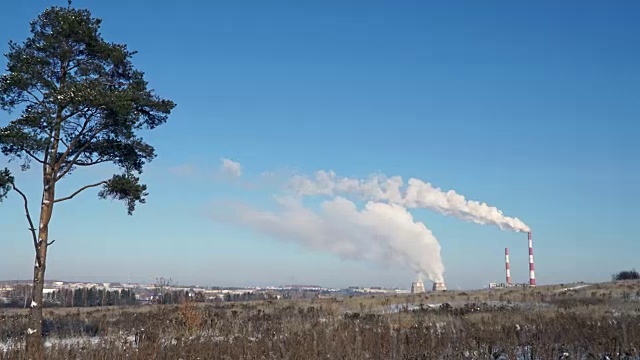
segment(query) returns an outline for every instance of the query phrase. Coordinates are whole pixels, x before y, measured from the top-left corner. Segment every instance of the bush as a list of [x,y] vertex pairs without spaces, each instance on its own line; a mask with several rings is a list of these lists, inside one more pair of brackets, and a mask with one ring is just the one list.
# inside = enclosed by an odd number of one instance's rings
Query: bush
[[640,279],[640,274],[634,269],[626,271],[622,271],[618,273],[613,275],[613,280],[615,281],[630,280],[636,280]]

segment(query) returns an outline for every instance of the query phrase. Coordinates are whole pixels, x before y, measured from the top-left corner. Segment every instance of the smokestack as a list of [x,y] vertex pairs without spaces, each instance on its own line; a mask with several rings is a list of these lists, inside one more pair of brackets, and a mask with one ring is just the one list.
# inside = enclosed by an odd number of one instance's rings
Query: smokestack
[[506,275],[506,284],[511,284],[510,265],[509,257],[509,253],[508,248],[505,248],[505,257]]
[[533,254],[532,237],[532,233],[528,231],[528,235],[529,257],[529,280],[530,286],[536,287],[535,275],[534,266]]

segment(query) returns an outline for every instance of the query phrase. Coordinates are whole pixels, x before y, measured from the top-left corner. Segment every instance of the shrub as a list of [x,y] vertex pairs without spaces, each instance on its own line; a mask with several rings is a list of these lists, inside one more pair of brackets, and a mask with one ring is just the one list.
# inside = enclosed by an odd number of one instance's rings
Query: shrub
[[640,279],[640,274],[634,269],[631,270],[623,271],[613,275],[612,277],[614,281],[632,280],[636,280]]

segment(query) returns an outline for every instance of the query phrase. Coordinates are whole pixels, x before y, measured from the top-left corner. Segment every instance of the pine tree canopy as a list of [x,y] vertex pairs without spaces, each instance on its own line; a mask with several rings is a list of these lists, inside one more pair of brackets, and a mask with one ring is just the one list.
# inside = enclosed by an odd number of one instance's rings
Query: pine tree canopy
[[[76,169],[105,163],[116,164],[123,171],[110,179],[84,187],[77,192],[53,202],[68,200],[87,187],[103,186],[98,196],[125,201],[129,215],[135,210],[136,203],[145,203],[146,185],[140,183],[136,174],[142,173],[143,166],[155,157],[154,148],[135,133],[139,130],[152,129],[165,123],[175,104],[156,95],[148,88],[142,72],[134,68],[131,59],[136,52],[128,50],[126,45],[105,42],[99,31],[101,20],[91,17],[89,10],[57,7],[49,7],[30,24],[31,35],[22,43],[9,42],[7,73],[0,76],[0,108],[10,113],[20,113],[5,126],[0,128],[0,151],[12,161],[18,159],[23,170],[27,170],[34,162],[42,165],[45,186],[54,186],[57,181],[72,174]],[[8,169],[0,170],[0,200],[10,191],[14,180]]]
[[0,170],[0,202],[4,199],[11,188],[11,184],[13,183],[13,178],[9,170],[10,169],[4,169]]

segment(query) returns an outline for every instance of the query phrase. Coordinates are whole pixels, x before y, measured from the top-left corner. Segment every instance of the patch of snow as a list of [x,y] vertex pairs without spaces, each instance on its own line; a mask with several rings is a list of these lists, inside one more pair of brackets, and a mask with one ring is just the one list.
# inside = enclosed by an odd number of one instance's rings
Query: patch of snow
[[591,286],[590,284],[583,284],[585,285],[580,285],[572,287],[564,288],[556,291],[558,292],[564,292],[572,290],[576,290]]
[[28,328],[27,331],[28,334],[31,335],[37,332],[38,331],[30,328]]
[[33,301],[32,301],[30,306],[32,307],[32,308],[37,306],[38,305],[37,302]]
[[97,337],[74,337],[70,338],[59,339],[53,338],[45,340],[45,347],[51,347],[55,345],[60,346],[69,346],[86,344],[97,345],[101,343],[102,341],[107,339]]

